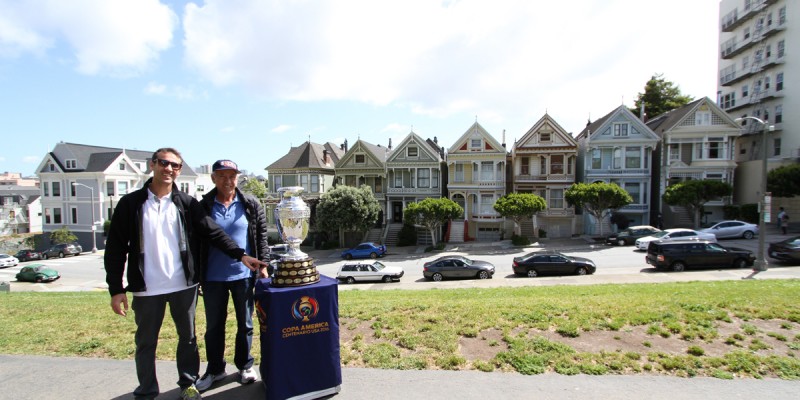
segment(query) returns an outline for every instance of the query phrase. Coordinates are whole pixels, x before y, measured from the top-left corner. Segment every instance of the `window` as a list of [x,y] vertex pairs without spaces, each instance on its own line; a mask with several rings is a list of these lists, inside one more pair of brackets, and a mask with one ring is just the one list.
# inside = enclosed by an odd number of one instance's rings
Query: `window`
[[745,73],[748,70],[749,66],[749,56],[744,56],[742,60],[742,69]]
[[776,91],[782,91],[783,89],[783,79],[784,75],[783,72],[779,72],[781,73],[776,74],[776,78],[775,82],[776,86]]
[[54,170],[55,172],[55,168],[54,164],[50,163],[49,166],[49,171],[53,172]]
[[680,159],[680,144],[674,143],[673,143],[669,145],[669,160],[672,161],[676,161]]
[[548,133],[541,133],[540,136],[540,141],[543,142],[550,142],[551,140],[551,135],[548,131]]
[[455,173],[454,180],[457,182],[464,182],[464,164],[459,163],[455,163]]
[[52,191],[53,197],[59,197],[61,196],[60,189],[60,182],[52,182]]
[[520,174],[525,175],[529,175],[529,157],[521,157]]
[[65,161],[65,165],[66,169],[76,169],[76,160],[74,159],[68,159],[66,160]]
[[126,166],[124,162],[120,162],[119,165],[119,170],[121,171],[125,171],[126,167],[125,169]]
[[750,37],[750,27],[745,27],[744,31],[743,32],[743,38],[745,41],[749,39]]
[[432,171],[431,182],[432,182],[431,185],[432,188],[438,188],[439,186],[439,171],[440,170],[436,169]]
[[77,224],[77,208],[73,207],[71,209],[71,219],[70,223],[73,224]]
[[769,44],[767,44],[765,50],[766,57],[768,60],[771,56],[771,45]]
[[107,188],[106,186],[107,193],[105,193],[109,196],[114,196],[115,194],[115,182],[113,181],[107,181]]
[[481,150],[482,146],[482,140],[479,138],[475,139],[471,139],[470,142],[470,149],[473,151],[477,151]]
[[143,171],[145,170],[143,164],[144,163],[138,162],[134,162],[135,165],[138,170]]
[[567,174],[571,175],[574,173],[573,170],[574,157],[568,157],[566,162],[567,168]]
[[773,155],[774,156],[780,156],[781,152],[781,140],[780,138],[776,138],[775,140],[774,138]]
[[42,185],[43,192],[43,196],[48,197],[49,197],[49,189],[50,185],[46,182]]
[[749,93],[749,86],[747,85],[743,85],[742,88],[742,97],[744,98],[748,97]]
[[564,208],[564,204],[563,195],[564,189],[551,189],[550,191],[549,208],[554,209],[560,209]]
[[601,158],[601,153],[600,149],[596,148],[595,148],[593,149],[592,150],[592,159],[591,168],[594,169],[600,169],[602,165]]
[[714,141],[710,141],[708,144],[708,158],[713,159],[717,159],[722,158],[722,149],[723,145],[721,141],[721,137]]
[[365,155],[363,154],[356,154],[355,157],[355,163],[358,164],[365,164]]
[[494,166],[493,162],[489,161],[481,162],[480,169],[481,167],[480,174],[480,181],[493,181],[494,179],[493,172]]
[[300,186],[303,187],[305,192],[308,193],[309,191],[309,176],[307,175],[301,175],[299,176]]
[[624,189],[629,193],[633,200],[633,204],[642,204],[641,197],[640,189],[641,185],[637,182],[629,182],[624,184]]
[[641,151],[642,151],[641,147],[626,147],[625,152],[625,168],[641,168]]
[[204,192],[205,191],[204,186],[205,185],[197,185],[197,191],[202,192]]
[[697,111],[695,114],[695,125],[701,126],[706,126],[711,125],[711,112],[709,111]]
[[119,195],[123,195],[128,193],[128,182],[126,181],[121,181],[117,182],[117,187]]
[[628,124],[626,123],[614,123],[613,128],[614,136],[628,136]]
[[[310,187],[310,192],[313,193],[318,193],[320,192],[319,181],[319,176],[317,175],[311,175],[310,180],[311,184]],[[376,192],[380,192],[378,191],[376,187]]]
[[62,224],[62,217],[61,208],[54,208],[53,211],[53,223],[56,224]]
[[481,215],[491,215],[495,213],[493,207],[494,203],[494,199],[492,194],[481,194],[481,198],[480,211]]
[[[394,179],[396,188],[402,188],[403,186],[403,175],[402,171],[395,171]],[[462,178],[463,176],[463,171],[462,173]],[[463,177],[462,180],[463,182]]]
[[281,175],[277,175],[273,177],[273,182],[274,192],[277,192],[277,189],[279,189],[284,186],[282,186],[282,177]]
[[770,86],[770,81],[771,81],[769,76],[766,76],[764,79],[764,88],[767,92],[769,90]]
[[726,108],[734,107],[735,105],[735,92],[731,92],[723,96],[722,107],[728,109]]
[[763,57],[763,50],[760,49],[756,51],[754,57],[754,62],[755,64],[759,64],[761,61]]
[[774,122],[777,123],[781,123],[782,121],[782,105],[777,105],[775,108],[775,118]]
[[613,169],[617,169],[621,168],[622,158],[622,151],[620,148],[616,148],[613,152]]
[[182,182],[179,186],[179,190],[185,193],[188,193],[190,188],[189,185],[190,184],[186,182]]
[[773,18],[771,11],[767,16],[767,27],[771,27],[772,26]]
[[778,16],[778,23],[779,25],[783,25],[785,23],[786,19],[786,7],[784,6],[779,9]]
[[564,174],[564,155],[552,155],[551,157],[550,174]]
[[408,147],[406,152],[406,156],[409,157],[418,157],[418,148],[416,147]]
[[72,197],[76,197],[76,191],[77,189],[74,181],[72,182],[70,182],[70,196]]
[[418,169],[417,172],[417,187],[420,188],[426,188],[430,187],[430,169]]
[[52,223],[51,218],[51,209],[47,208],[44,211],[45,220],[45,224],[50,224]]
[[544,156],[540,156],[542,157],[539,157],[540,163],[539,174],[543,174],[542,175],[547,173],[547,160]]

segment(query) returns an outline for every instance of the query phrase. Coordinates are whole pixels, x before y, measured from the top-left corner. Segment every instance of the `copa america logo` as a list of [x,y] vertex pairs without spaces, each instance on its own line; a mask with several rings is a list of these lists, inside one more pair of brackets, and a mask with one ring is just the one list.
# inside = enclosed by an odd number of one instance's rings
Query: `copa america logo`
[[317,301],[315,298],[308,296],[302,296],[292,304],[292,314],[295,319],[300,321],[307,322],[312,318],[316,316],[319,310],[319,306]]

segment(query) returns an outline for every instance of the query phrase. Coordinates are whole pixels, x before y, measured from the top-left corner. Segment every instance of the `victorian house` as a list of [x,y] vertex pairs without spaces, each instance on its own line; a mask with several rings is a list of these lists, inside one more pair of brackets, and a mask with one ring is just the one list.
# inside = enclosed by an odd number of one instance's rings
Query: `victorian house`
[[504,222],[503,218],[494,210],[494,203],[505,194],[506,178],[506,147],[493,137],[476,121],[448,150],[446,160],[448,175],[447,187],[449,198],[460,205],[464,210],[463,220],[452,220],[449,229],[449,242],[461,242],[465,240],[492,241],[500,240]]
[[513,191],[519,193],[532,193],[544,198],[548,207],[535,215],[531,221],[527,221],[521,225],[521,234],[530,237],[538,236],[542,233],[549,237],[569,237],[577,233],[574,208],[569,206],[564,199],[564,193],[576,180],[577,142],[550,116],[546,114],[537,122],[514,144],[511,154],[513,162]]
[[[386,197],[388,208],[387,220],[389,232],[387,236],[387,244],[392,244],[396,239],[396,235],[403,223],[403,213],[407,204],[429,198],[439,198],[443,196],[443,189],[447,186],[443,180],[442,167],[443,169],[444,149],[439,147],[437,140],[423,139],[412,131],[402,141],[389,155],[386,162],[388,186],[386,190]],[[420,239],[425,240],[426,235],[420,234]]]
[[[576,138],[578,145],[577,174],[576,181],[587,183],[604,182],[617,184],[628,192],[633,199],[632,203],[615,211],[628,219],[629,225],[651,224],[657,216],[657,210],[651,207],[651,194],[654,190],[651,176],[653,153],[659,142],[659,137],[623,105],[598,120],[588,124]],[[584,234],[599,234],[602,223],[602,232],[611,232],[609,217],[599,222],[587,213],[583,213]]]
[[346,144],[339,146],[333,143],[318,144],[307,141],[298,146],[291,148],[288,153],[265,168],[268,173],[268,193],[265,203],[265,209],[269,223],[269,230],[271,235],[277,235],[277,230],[274,219],[274,210],[280,200],[278,189],[285,187],[299,186],[304,188],[301,196],[311,209],[311,225],[315,219],[315,209],[321,195],[334,186],[335,174],[335,167],[346,151]]
[[[660,161],[654,166],[658,179],[658,196],[654,196],[653,207],[662,213],[664,225],[672,227],[681,226],[692,227],[692,218],[683,207],[669,206],[660,201],[668,185],[688,180],[717,180],[733,185],[736,166],[734,150],[736,140],[741,134],[741,128],[730,115],[725,112],[709,98],[701,98],[677,109],[668,112],[647,121],[647,126],[655,132],[661,139],[660,151],[655,159]],[[731,203],[731,196],[707,202],[704,206],[703,220],[724,220],[723,207]]]

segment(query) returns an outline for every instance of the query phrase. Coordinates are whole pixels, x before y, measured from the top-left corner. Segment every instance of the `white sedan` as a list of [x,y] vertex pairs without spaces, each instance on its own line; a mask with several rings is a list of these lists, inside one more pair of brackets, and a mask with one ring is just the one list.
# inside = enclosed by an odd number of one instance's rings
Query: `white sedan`
[[10,267],[18,265],[19,261],[16,257],[6,254],[0,254],[0,267]]
[[656,240],[663,240],[661,241],[680,239],[699,239],[708,240],[715,243],[717,240],[715,235],[710,233],[702,232],[690,229],[680,228],[674,228],[662,231],[650,236],[643,237],[636,240],[635,244],[636,250],[641,250],[646,251],[650,242]]
[[701,230],[701,232],[711,233],[715,235],[715,237],[719,239],[726,238],[739,238],[752,239],[758,232],[758,225],[741,221],[733,220],[722,221],[711,226],[711,227]]

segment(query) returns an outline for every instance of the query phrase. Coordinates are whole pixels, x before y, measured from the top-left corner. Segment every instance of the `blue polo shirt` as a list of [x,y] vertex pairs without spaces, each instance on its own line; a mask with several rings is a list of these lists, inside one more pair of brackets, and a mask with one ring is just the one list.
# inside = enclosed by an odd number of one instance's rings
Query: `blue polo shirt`
[[[239,201],[238,195],[231,204],[227,207],[215,200],[213,207],[211,211],[211,216],[218,225],[242,248],[249,254],[251,250],[247,239],[248,223],[245,213],[245,205]],[[210,246],[207,273],[205,279],[208,281],[234,281],[251,277],[251,272],[243,263],[232,258],[213,246]]]

